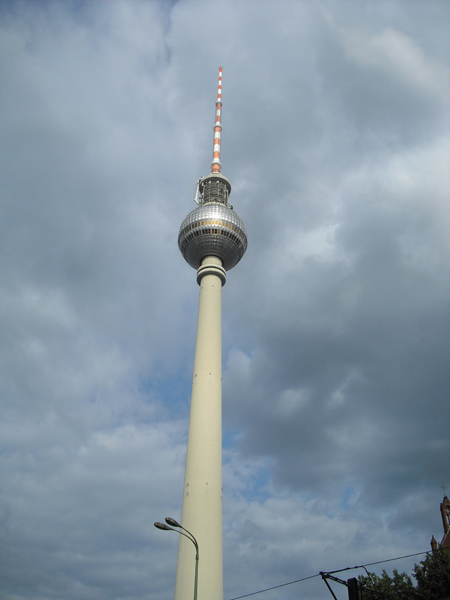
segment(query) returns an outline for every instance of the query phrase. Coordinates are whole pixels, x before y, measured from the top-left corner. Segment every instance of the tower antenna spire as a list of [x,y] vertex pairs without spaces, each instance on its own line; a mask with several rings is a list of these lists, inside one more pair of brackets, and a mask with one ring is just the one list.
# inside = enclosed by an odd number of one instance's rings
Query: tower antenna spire
[[220,173],[221,171],[220,153],[221,145],[221,132],[222,128],[221,123],[222,94],[222,74],[223,68],[219,66],[219,71],[218,90],[216,104],[216,121],[214,127],[214,137],[213,160],[211,164],[211,173]]

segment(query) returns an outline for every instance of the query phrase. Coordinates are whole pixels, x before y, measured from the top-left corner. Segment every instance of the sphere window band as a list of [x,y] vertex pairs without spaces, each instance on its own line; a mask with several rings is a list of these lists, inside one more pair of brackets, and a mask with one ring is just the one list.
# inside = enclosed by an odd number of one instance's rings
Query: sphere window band
[[[218,225],[224,227],[233,229],[233,231],[238,232],[239,230],[232,224],[231,223],[219,220],[208,220],[206,221],[204,220],[200,222],[201,227],[202,226],[207,225]],[[185,228],[185,232],[187,232],[191,230],[199,225],[198,223],[192,223]]]
[[189,241],[193,237],[197,237],[201,235],[208,234],[222,235],[234,240],[240,247],[244,246],[238,236],[234,235],[230,232],[225,230],[209,228],[203,228],[203,229],[195,231],[190,234],[186,235],[186,241]]

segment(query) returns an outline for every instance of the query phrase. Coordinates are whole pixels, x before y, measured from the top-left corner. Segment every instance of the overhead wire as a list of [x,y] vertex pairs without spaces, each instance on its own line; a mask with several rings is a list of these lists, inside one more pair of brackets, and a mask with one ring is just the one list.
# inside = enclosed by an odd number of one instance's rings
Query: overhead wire
[[314,575],[303,578],[289,582],[281,584],[268,588],[240,596],[230,599],[231,600],[237,600],[261,593],[269,591],[286,586],[320,576],[320,574],[315,574],[317,575]]
[[[356,566],[352,567],[348,567],[341,569],[327,572],[327,574],[332,574],[354,569],[363,568],[376,565],[394,561],[417,556],[430,553],[430,551],[423,551],[416,553],[402,556],[383,560]],[[319,572],[318,574],[313,575],[267,588],[239,596],[229,599],[230,600],[240,600],[240,599],[266,592],[283,587],[311,579],[322,576]]]
[[359,568],[365,568],[365,567],[394,561],[421,555],[430,553],[430,551],[423,551],[421,552],[407,555],[375,562],[364,564],[366,565],[360,565],[352,567],[348,567],[338,570],[332,571],[327,572],[331,574]]

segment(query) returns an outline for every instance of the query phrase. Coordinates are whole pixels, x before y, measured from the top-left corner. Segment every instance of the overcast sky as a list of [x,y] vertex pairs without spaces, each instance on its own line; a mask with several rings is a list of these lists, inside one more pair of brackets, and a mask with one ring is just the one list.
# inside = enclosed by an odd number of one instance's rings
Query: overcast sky
[[[431,536],[443,537],[439,505],[449,478],[450,186],[449,79],[450,67],[450,3],[446,1],[287,1],[3,1],[0,5],[0,406],[0,600],[171,600],[174,588],[178,535],[154,529],[153,522],[180,515],[198,297],[195,272],[184,261],[177,247],[178,226],[192,209],[196,180],[210,171],[219,64],[223,66],[222,172],[233,183],[232,204],[248,228],[248,253],[229,275],[223,291],[225,600],[315,574],[428,550]],[[262,600],[331,599],[320,577],[256,596]],[[423,556],[379,566],[409,571]],[[345,587],[333,584],[339,600],[347,598]]]

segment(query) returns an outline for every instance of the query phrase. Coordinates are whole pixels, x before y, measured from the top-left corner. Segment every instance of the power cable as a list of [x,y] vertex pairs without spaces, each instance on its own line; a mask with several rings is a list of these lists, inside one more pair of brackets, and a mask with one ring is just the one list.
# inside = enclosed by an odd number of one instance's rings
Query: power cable
[[289,582],[285,583],[275,586],[247,594],[230,599],[231,600],[237,600],[261,593],[265,592],[286,586],[299,582],[321,576],[318,574],[315,575],[309,576],[304,578]]
[[[340,572],[381,564],[394,561],[430,553],[430,551],[424,551],[412,554],[383,560],[352,567],[348,567],[338,570],[328,572],[328,574],[338,573]],[[229,599],[232,600],[237,600],[269,591],[286,586],[303,581],[315,578],[321,576],[319,572],[318,574],[313,575],[278,585],[268,588]]]
[[384,563],[412,557],[430,553],[430,551],[424,551],[417,553],[403,556],[390,559],[387,559],[366,564],[353,567],[348,567],[338,570],[327,572],[332,574],[354,569],[363,568],[368,567],[366,566],[371,566]]

